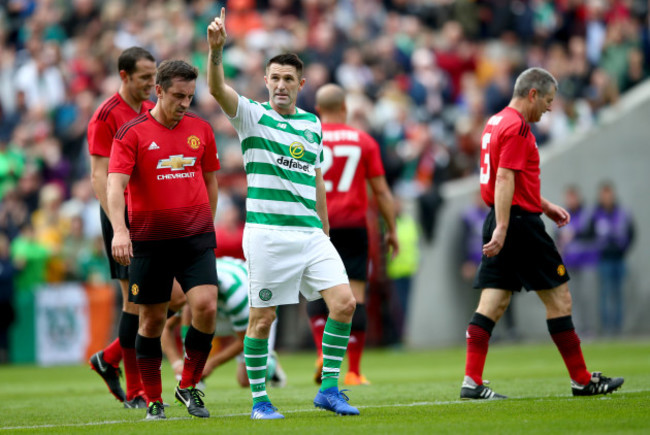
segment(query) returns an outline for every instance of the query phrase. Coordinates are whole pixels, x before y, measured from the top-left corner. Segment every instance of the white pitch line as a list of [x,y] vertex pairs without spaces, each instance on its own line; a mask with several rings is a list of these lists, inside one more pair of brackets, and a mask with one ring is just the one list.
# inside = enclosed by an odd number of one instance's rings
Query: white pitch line
[[[110,425],[126,423],[141,423],[152,424],[152,421],[139,420],[135,421],[131,420],[111,420],[113,421],[61,424],[58,425],[52,424],[25,426],[0,427],[0,431],[13,430],[26,430],[69,427],[85,427],[105,425]],[[443,406],[441,405],[465,404],[502,403],[498,400],[456,400],[454,401],[446,401],[418,402],[398,404],[371,405],[357,406],[360,409],[374,409],[396,407]],[[285,414],[293,414],[317,412],[327,412],[320,409],[298,409],[296,410],[281,410]],[[535,401],[548,401],[560,399],[573,399],[573,396],[563,396],[548,396],[535,399]],[[248,416],[251,413],[234,413],[232,414],[223,414],[211,418],[224,418]],[[628,393],[633,393],[646,392],[650,391],[646,389],[641,389],[631,390],[627,389],[623,391],[616,392],[617,395],[624,395]],[[192,417],[172,417],[165,419],[170,421],[179,420],[188,420]],[[531,399],[531,397],[509,397],[509,399]],[[606,396],[602,396],[601,399],[609,398]],[[504,403],[508,403],[505,399]]]

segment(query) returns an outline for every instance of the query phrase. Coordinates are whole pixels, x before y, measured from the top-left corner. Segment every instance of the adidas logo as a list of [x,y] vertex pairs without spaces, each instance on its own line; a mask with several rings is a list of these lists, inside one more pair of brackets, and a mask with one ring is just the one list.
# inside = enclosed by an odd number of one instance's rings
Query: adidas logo
[[325,325],[326,321],[325,319],[319,318],[314,322],[314,326],[318,326]]
[[161,148],[154,142],[152,142],[148,148],[148,150],[157,150]]

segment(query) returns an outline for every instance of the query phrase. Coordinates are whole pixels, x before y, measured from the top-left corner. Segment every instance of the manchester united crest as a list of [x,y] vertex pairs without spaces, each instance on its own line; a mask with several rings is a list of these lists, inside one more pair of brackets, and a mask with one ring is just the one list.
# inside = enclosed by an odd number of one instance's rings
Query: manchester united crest
[[131,292],[134,296],[138,294],[139,292],[139,288],[137,284],[133,284],[131,288]]
[[564,276],[566,273],[566,269],[564,265],[562,264],[560,264],[557,268],[557,274],[560,276]]
[[200,139],[197,136],[193,135],[192,135],[187,138],[187,142],[191,149],[195,150],[199,148],[201,143]]

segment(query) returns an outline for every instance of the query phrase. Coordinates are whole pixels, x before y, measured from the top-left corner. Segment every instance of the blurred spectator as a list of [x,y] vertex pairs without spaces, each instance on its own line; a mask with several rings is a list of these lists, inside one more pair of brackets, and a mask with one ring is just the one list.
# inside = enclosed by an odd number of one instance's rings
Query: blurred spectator
[[19,233],[21,226],[25,223],[29,221],[29,213],[26,205],[17,194],[17,190],[14,189],[7,192],[6,193],[0,202],[0,233],[8,236],[10,240],[13,240]]
[[44,43],[35,41],[32,50],[33,57],[16,71],[14,82],[16,89],[25,93],[27,108],[32,110],[38,107],[42,107],[47,110],[53,110],[64,101],[65,95],[65,84],[61,72],[57,67],[57,59],[56,46],[51,43]]
[[29,291],[46,282],[46,274],[48,261],[51,253],[47,246],[41,243],[36,239],[33,226],[30,222],[23,224],[20,230],[20,234],[12,241],[10,249],[12,260],[17,271],[14,282],[16,292]]
[[70,198],[62,203],[60,210],[61,216],[65,219],[78,215],[82,219],[83,225],[83,233],[84,237],[91,239],[101,234],[101,224],[98,211],[99,207],[99,202],[94,194],[90,178],[87,176],[72,184]]
[[420,237],[417,224],[410,214],[405,212],[401,199],[395,196],[397,238],[400,248],[398,254],[393,257],[388,256],[387,263],[387,276],[391,280],[394,299],[393,306],[397,340],[401,341],[404,334],[405,322],[409,307],[409,303],[413,277],[418,270],[420,261],[419,244]]
[[488,213],[489,209],[485,204],[479,192],[475,194],[474,202],[463,211],[461,217],[462,222],[461,251],[462,264],[461,265],[461,275],[464,280],[470,282],[474,280],[478,266],[481,263],[483,242],[483,223]]
[[49,261],[47,263],[47,269],[46,278],[47,282],[59,282],[63,280],[65,273],[65,265],[61,255],[63,244],[63,239],[67,235],[69,227],[68,221],[61,216],[60,210],[63,197],[63,192],[59,185],[51,183],[44,186],[40,193],[39,207],[32,215],[32,220],[35,238],[39,243],[46,247],[50,255]]
[[80,215],[76,214],[69,218],[69,230],[63,239],[61,250],[61,257],[64,263],[64,279],[72,281],[82,281],[83,279],[81,268],[81,258],[89,248],[92,243],[92,239],[87,239],[84,235],[83,229],[84,223]]
[[607,335],[617,334],[621,332],[624,317],[623,310],[623,285],[626,274],[625,263],[625,258],[634,240],[634,225],[631,214],[619,205],[612,182],[606,182],[601,183],[598,194],[598,203],[588,223],[587,235],[595,237],[598,253],[598,268],[600,303],[601,323],[602,331]]
[[[10,147],[7,141],[0,136],[0,202],[8,190],[15,188],[15,187],[23,172],[25,163],[24,155],[18,150],[13,147]],[[2,115],[1,110],[0,112],[0,118]]]
[[572,298],[572,306],[573,318],[576,329],[585,337],[593,337],[597,332],[595,319],[597,318],[596,311],[591,309],[597,305],[595,274],[595,267],[598,260],[598,251],[593,241],[585,236],[589,222],[590,212],[584,204],[581,194],[576,185],[570,185],[565,188],[564,201],[564,206],[571,216],[571,220],[566,226],[556,229],[555,234],[558,249],[571,276],[570,286]]
[[84,283],[94,285],[110,283],[111,279],[110,268],[109,264],[106,260],[106,255],[102,236],[99,234],[91,238],[84,248],[79,252],[78,263],[80,278]]
[[14,287],[14,278],[16,271],[11,260],[9,247],[10,243],[9,239],[2,233],[0,233],[0,365],[8,362],[9,339],[8,334],[9,326],[13,323],[15,316],[13,305]]

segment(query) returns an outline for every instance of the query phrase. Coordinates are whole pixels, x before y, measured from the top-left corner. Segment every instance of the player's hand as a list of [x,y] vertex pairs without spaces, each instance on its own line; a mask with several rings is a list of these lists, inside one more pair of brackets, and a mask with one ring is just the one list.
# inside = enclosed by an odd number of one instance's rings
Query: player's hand
[[115,233],[112,242],[112,254],[115,261],[124,266],[128,266],[130,263],[130,258],[133,257],[133,249],[128,230],[123,231],[119,231]]
[[507,228],[497,226],[493,232],[490,242],[484,245],[482,251],[485,256],[489,257],[493,257],[497,255],[501,250],[503,248],[507,232]]
[[555,204],[549,203],[544,211],[545,215],[555,222],[558,227],[562,227],[566,225],[570,222],[570,215],[568,211],[562,207]]
[[183,359],[179,359],[172,364],[171,365],[175,375],[176,379],[181,380],[184,366],[184,362]]
[[222,48],[225,44],[227,36],[225,25],[225,9],[226,8],[222,7],[220,17],[216,17],[208,26],[207,31],[207,37],[208,43],[211,49],[218,49]]
[[397,234],[394,232],[387,232],[385,236],[385,241],[390,253],[391,253],[391,259],[395,258],[399,252],[399,242],[397,238]]

